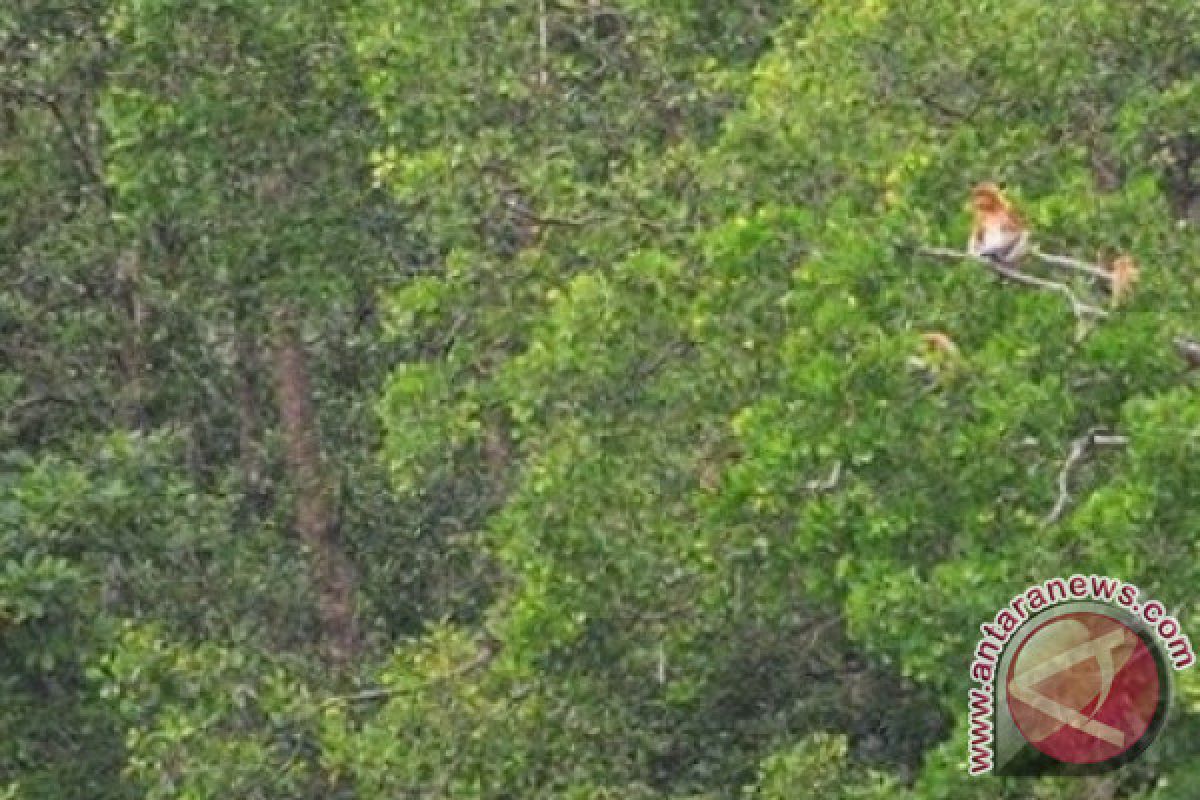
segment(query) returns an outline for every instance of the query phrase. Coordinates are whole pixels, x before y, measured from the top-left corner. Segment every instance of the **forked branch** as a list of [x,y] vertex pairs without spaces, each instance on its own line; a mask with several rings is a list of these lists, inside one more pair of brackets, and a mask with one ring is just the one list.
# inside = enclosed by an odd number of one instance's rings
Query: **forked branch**
[[1053,507],[1043,520],[1043,524],[1048,526],[1060,520],[1070,501],[1070,480],[1073,473],[1086,457],[1097,447],[1120,447],[1128,444],[1128,437],[1103,432],[1101,429],[1094,428],[1071,442],[1068,454],[1058,477],[1058,497]]
[[823,479],[814,479],[807,481],[804,485],[804,489],[809,492],[816,494],[826,493],[832,491],[837,488],[840,482],[842,473],[842,461],[835,462],[828,477]]
[[1085,303],[1065,284],[1040,278],[970,253],[946,248],[930,247],[920,247],[918,252],[931,256],[971,260],[982,264],[999,276],[1013,282],[1060,294],[1067,299],[1075,316],[1080,319],[1088,317],[1107,317],[1109,313],[1098,307]]

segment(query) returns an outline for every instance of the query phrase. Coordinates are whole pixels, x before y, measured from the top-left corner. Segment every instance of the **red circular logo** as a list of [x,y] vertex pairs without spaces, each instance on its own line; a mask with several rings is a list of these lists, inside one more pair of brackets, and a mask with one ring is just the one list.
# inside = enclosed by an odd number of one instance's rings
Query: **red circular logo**
[[1122,622],[1100,613],[1074,611],[1041,624],[1021,644],[1010,663],[1006,680],[1007,701],[1011,717],[1023,737],[1036,749],[1057,761],[1073,764],[1095,764],[1119,757],[1139,743],[1151,728],[1164,693],[1156,658],[1141,638]]

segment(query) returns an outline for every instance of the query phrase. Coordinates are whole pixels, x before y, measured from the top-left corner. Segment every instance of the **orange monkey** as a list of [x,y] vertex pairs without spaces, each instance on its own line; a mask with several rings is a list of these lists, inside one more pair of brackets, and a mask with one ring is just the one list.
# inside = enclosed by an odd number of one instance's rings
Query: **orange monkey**
[[1139,276],[1140,271],[1138,265],[1130,255],[1121,255],[1113,261],[1110,268],[1111,302],[1115,308],[1131,291]]
[[971,203],[974,215],[974,220],[967,248],[971,255],[985,258],[999,265],[1013,266],[1028,252],[1030,241],[1029,230],[995,183],[986,182],[978,185],[971,191]]

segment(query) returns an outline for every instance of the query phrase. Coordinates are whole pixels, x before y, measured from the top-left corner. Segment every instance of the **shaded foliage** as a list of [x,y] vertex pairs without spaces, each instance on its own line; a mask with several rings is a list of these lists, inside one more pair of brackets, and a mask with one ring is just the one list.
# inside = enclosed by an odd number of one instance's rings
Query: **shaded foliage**
[[[1192,621],[1198,403],[1170,341],[1195,332],[1197,30],[1194,2],[784,1],[337,3],[20,0],[0,11],[0,300],[0,687],[0,797],[165,797],[962,798],[1193,797],[1198,776],[1194,733],[1199,683],[1183,674],[1177,712],[1158,747],[1103,786],[1054,780],[968,781],[963,770],[967,668],[979,623],[1016,592],[1051,575],[1098,571],[1134,582]],[[1057,296],[998,281],[979,265],[934,259],[919,250],[966,240],[965,189],[981,179],[1005,181],[1047,250],[1094,260],[1130,251],[1143,267],[1137,288],[1108,318],[1081,324]],[[1062,518],[1046,525],[1070,442],[1099,426],[1129,439],[1079,465]],[[960,356],[937,362],[923,349],[928,331],[944,332]],[[1058,274],[1093,303],[1108,305],[1102,286]],[[354,660],[327,658],[341,633]],[[284,339],[269,338],[280,313],[292,320]]]

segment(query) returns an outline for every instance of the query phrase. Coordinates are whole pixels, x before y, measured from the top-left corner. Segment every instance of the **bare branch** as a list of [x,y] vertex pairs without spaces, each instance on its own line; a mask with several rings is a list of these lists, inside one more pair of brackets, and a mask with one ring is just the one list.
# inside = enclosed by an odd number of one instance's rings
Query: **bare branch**
[[1128,445],[1129,440],[1127,436],[1096,433],[1092,438],[1093,444],[1098,447],[1123,447]]
[[1112,278],[1111,272],[1093,264],[1069,257],[1046,253],[1035,248],[1030,251],[1033,256],[1046,263],[1056,266],[1077,270],[1088,274],[1103,280],[1111,282]]
[[548,70],[547,66],[548,56],[548,25],[546,4],[545,0],[539,0],[538,5],[539,63],[538,86],[545,87],[548,83]]
[[842,467],[842,461],[836,461],[828,477],[824,479],[818,479],[810,480],[805,483],[803,488],[807,491],[815,493],[823,493],[831,491],[837,487],[840,482]]
[[1051,525],[1060,520],[1070,501],[1069,483],[1073,472],[1096,446],[1121,447],[1128,444],[1128,437],[1119,435],[1104,433],[1099,429],[1094,428],[1071,442],[1068,454],[1058,477],[1058,497],[1053,507],[1043,520],[1043,525]]
[[1102,309],[1082,302],[1067,285],[1037,277],[973,254],[952,249],[922,246],[918,249],[920,253],[933,256],[971,260],[981,263],[997,275],[1014,282],[1048,291],[1052,291],[1063,295],[1069,303],[1075,316],[1082,319],[1088,316],[1107,317],[1109,313]]

